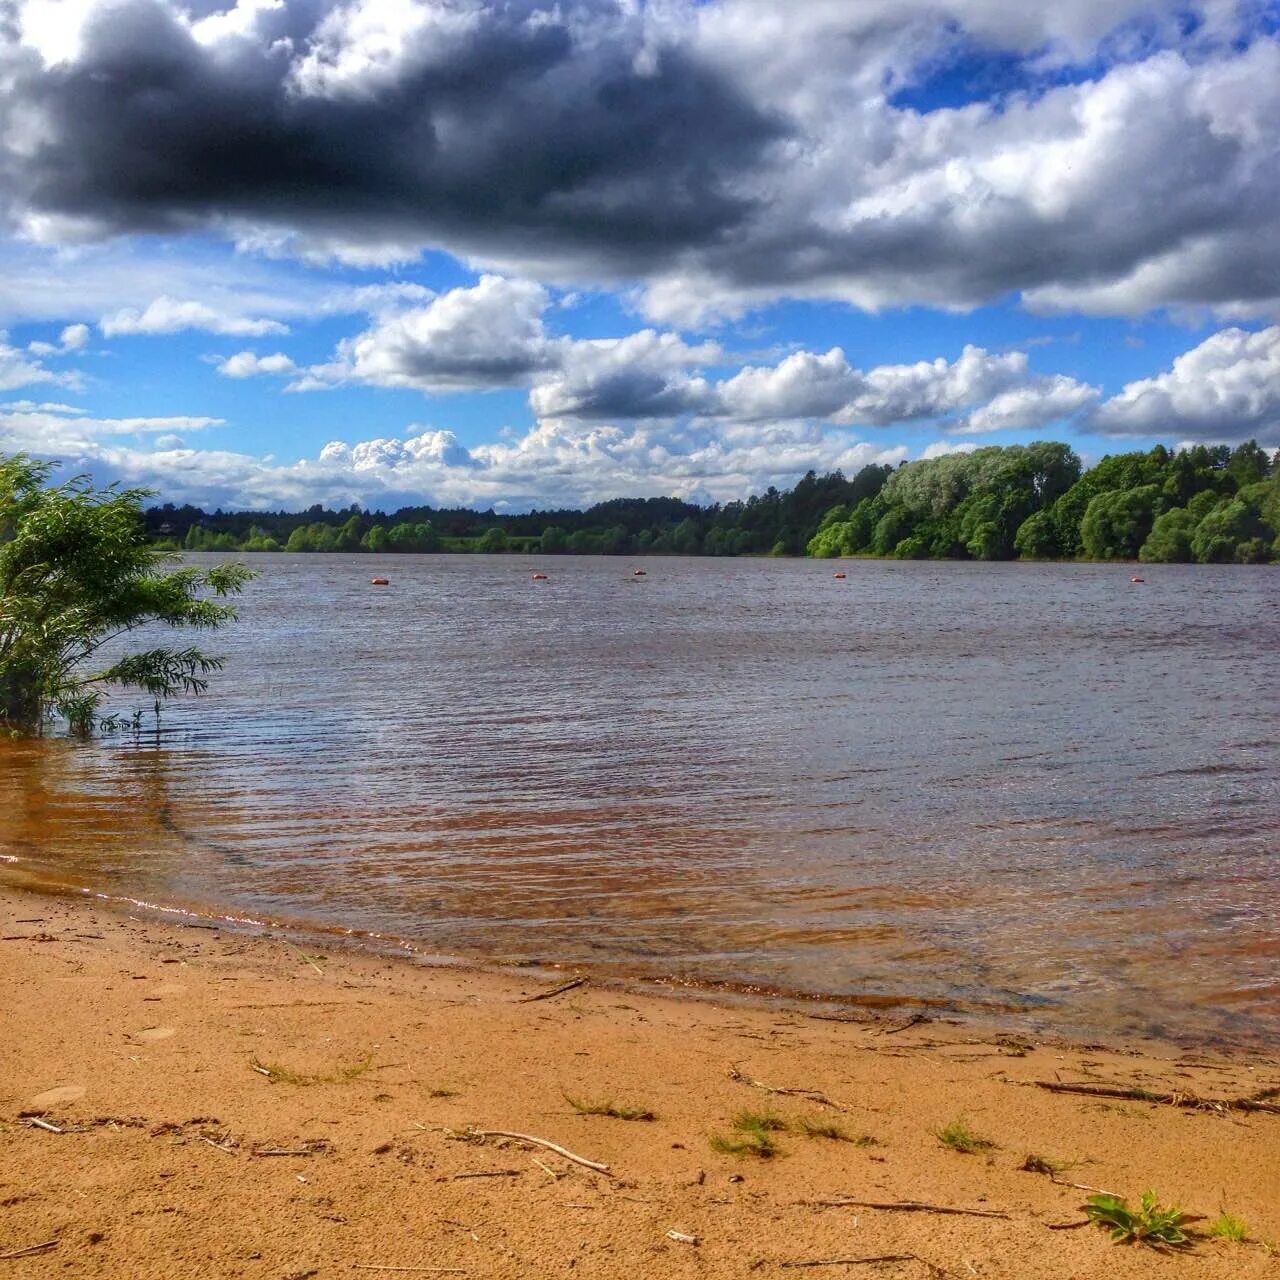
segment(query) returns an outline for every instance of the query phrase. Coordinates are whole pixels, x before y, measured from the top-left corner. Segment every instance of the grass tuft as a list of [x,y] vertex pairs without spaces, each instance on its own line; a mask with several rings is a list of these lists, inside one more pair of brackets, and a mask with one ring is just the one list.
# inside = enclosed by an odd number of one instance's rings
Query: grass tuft
[[566,1100],[580,1115],[604,1116],[626,1121],[653,1121],[657,1119],[656,1113],[647,1107],[621,1105],[609,1100],[595,1101],[581,1100],[565,1095]]
[[800,1117],[790,1127],[792,1131],[807,1138],[818,1138],[844,1142],[857,1142],[861,1145],[866,1145],[861,1139],[853,1139],[842,1126],[829,1121]]
[[940,1130],[935,1132],[935,1136],[945,1146],[962,1154],[971,1154],[996,1149],[996,1143],[974,1132],[963,1118],[957,1118]]
[[785,1132],[789,1127],[786,1120],[770,1113],[760,1113],[742,1109],[732,1120],[733,1129],[743,1132]]
[[774,1158],[779,1153],[779,1149],[771,1134],[788,1129],[786,1121],[771,1114],[742,1110],[732,1119],[732,1126],[735,1132],[731,1135],[715,1134],[710,1137],[710,1144],[713,1150],[720,1154],[754,1157],[764,1159]]
[[780,1152],[777,1144],[766,1131],[749,1131],[738,1135],[712,1134],[709,1140],[712,1150],[719,1154],[739,1156],[751,1156],[762,1159],[774,1158]]
[[1210,1237],[1237,1243],[1244,1243],[1247,1238],[1247,1226],[1244,1220],[1233,1215],[1224,1212],[1205,1228],[1205,1234]]
[[250,1064],[253,1070],[267,1077],[271,1083],[283,1083],[304,1087],[320,1084],[346,1083],[361,1077],[373,1068],[373,1055],[367,1055],[351,1064],[341,1066],[333,1073],[300,1073],[282,1065],[264,1062],[255,1057]]
[[1174,1249],[1190,1248],[1195,1242],[1184,1228],[1193,1218],[1175,1208],[1158,1205],[1154,1192],[1148,1191],[1142,1195],[1138,1209],[1131,1208],[1123,1198],[1114,1195],[1100,1194],[1088,1197],[1084,1211],[1088,1219],[1107,1228],[1114,1242],[1145,1244],[1152,1247]]

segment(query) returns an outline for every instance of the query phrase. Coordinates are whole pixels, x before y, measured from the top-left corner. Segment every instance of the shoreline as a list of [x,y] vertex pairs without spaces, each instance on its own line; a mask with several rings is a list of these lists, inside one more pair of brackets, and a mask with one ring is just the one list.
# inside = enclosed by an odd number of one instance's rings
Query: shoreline
[[1081,1020],[1081,1014],[1064,1006],[1022,1006],[907,993],[824,993],[682,974],[643,974],[599,962],[596,967],[557,958],[498,960],[464,952],[421,949],[410,939],[322,921],[284,919],[211,903],[161,903],[72,882],[47,879],[0,855],[0,863],[11,861],[9,878],[0,873],[0,896],[10,892],[94,905],[113,913],[138,913],[141,920],[180,927],[213,927],[253,939],[281,939],[293,946],[319,946],[417,967],[460,971],[514,979],[540,976],[549,981],[590,968],[596,985],[619,993],[797,1014],[806,1017],[877,1026],[911,1017],[985,1036],[1020,1036],[1063,1047],[1103,1047],[1122,1053],[1214,1053],[1237,1057],[1266,1056],[1271,1046],[1260,1029],[1233,1037],[1224,1032],[1179,1035],[1106,1028]]
[[[1280,1259],[1259,1242],[1280,1239],[1280,1115],[1168,1105],[1167,1098],[1238,1099],[1280,1087],[1280,1061],[1260,1054],[1103,1049],[932,1021],[833,1021],[797,1010],[585,984],[542,1000],[568,976],[438,966],[341,947],[305,952],[292,942],[189,921],[142,920],[99,902],[0,887],[4,1012],[0,1045],[0,1255],[43,1245],[10,1264],[19,1275],[322,1277],[417,1266],[479,1276],[750,1276],[842,1258],[898,1257],[863,1268],[815,1267],[815,1274],[1017,1277],[1280,1276]],[[1072,1227],[1085,1194],[1064,1181],[1108,1188],[1135,1202],[1146,1189],[1189,1212],[1243,1217],[1249,1242],[1204,1241],[1182,1256],[1113,1245],[1098,1226]],[[712,1139],[742,1140],[732,1121],[745,1108],[778,1119],[777,1157],[723,1154]],[[997,1145],[970,1155],[948,1149],[936,1135],[957,1118]],[[607,1174],[514,1139],[467,1137],[473,1129],[536,1135],[609,1170]],[[1035,1082],[1138,1089],[1166,1101],[1053,1093]],[[652,1122],[582,1114],[567,1099],[654,1111]],[[1055,1179],[1020,1168],[1030,1154],[1073,1163]],[[925,1211],[820,1204],[828,1200],[931,1204]],[[815,1134],[835,1124],[848,1140]]]

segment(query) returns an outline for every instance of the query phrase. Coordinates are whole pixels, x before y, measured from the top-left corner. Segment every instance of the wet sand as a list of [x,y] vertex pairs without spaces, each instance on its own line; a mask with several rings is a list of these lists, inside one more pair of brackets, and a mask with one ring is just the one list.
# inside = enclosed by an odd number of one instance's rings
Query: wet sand
[[[1280,1276],[1280,1260],[1264,1242],[1280,1240],[1280,1115],[1048,1092],[1030,1082],[1063,1081],[1223,1099],[1253,1096],[1280,1085],[1278,1060],[1144,1047],[1134,1051],[1023,1041],[939,1021],[830,1022],[778,1009],[730,1007],[585,984],[548,1000],[522,1002],[556,985],[545,977],[449,970],[201,927],[133,918],[89,901],[2,891],[0,907],[0,1277],[292,1277],[401,1275],[648,1277],[826,1276],[1072,1278]],[[1100,1227],[1077,1227],[1084,1192],[1020,1168],[1030,1153],[1072,1163],[1058,1177],[1136,1197],[1147,1189],[1191,1212],[1242,1216],[1249,1243],[1204,1242],[1178,1257],[1112,1244]],[[719,1153],[710,1144],[746,1108],[785,1120],[774,1159]],[[935,1133],[959,1116],[996,1146],[968,1156],[944,1147]],[[567,1097],[651,1109],[653,1121],[578,1114]],[[605,1173],[515,1139],[474,1137],[475,1129],[536,1135],[600,1165]],[[820,1202],[921,1203],[973,1213],[947,1214]],[[800,1121],[838,1125],[853,1142],[802,1134]]]

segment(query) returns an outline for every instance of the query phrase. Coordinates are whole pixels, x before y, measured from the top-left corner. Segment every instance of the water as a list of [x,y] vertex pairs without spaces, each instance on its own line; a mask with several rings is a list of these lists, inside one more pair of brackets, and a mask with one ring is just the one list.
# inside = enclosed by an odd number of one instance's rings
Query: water
[[1148,566],[1138,587],[1127,566],[851,562],[838,582],[829,563],[761,560],[298,556],[259,556],[239,624],[212,641],[230,660],[207,698],[170,705],[161,730],[84,746],[58,740],[0,745],[0,868],[11,876],[298,925],[356,930],[433,954],[586,964],[592,971],[834,997],[844,1003],[967,1010],[1079,1033],[1171,1035],[1193,1041],[1280,1042],[1280,787],[1276,776],[1280,674],[1280,577],[1267,568]]

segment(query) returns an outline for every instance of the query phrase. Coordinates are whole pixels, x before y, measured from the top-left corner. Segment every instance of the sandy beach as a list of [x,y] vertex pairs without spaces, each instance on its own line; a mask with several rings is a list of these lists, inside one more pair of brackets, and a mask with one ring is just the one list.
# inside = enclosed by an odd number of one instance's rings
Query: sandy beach
[[[1277,1060],[1147,1047],[1127,1050],[1033,1042],[938,1021],[835,1022],[765,1007],[734,1007],[584,984],[544,1000],[554,978],[437,968],[178,922],[143,920],[90,900],[3,892],[0,905],[0,1276],[307,1278],[394,1275],[649,1277],[826,1276],[1071,1278],[1280,1276],[1280,1118],[1270,1111],[1175,1105],[1188,1099],[1255,1099],[1280,1085]],[[1178,1255],[1112,1244],[1100,1226],[1080,1224],[1085,1194],[1074,1182],[1136,1198],[1143,1192],[1212,1219],[1225,1210],[1247,1223],[1246,1243],[1206,1240]],[[752,1140],[733,1123],[744,1110],[770,1118],[771,1157],[715,1149]],[[968,1155],[947,1147],[937,1134],[958,1119],[991,1145]],[[1035,1081],[1150,1092],[1159,1101],[1051,1092]],[[581,1113],[588,1103],[653,1114],[650,1120]],[[1048,1160],[1057,1173],[1026,1171],[1027,1156]],[[479,1134],[528,1134],[573,1154],[514,1138]]]

